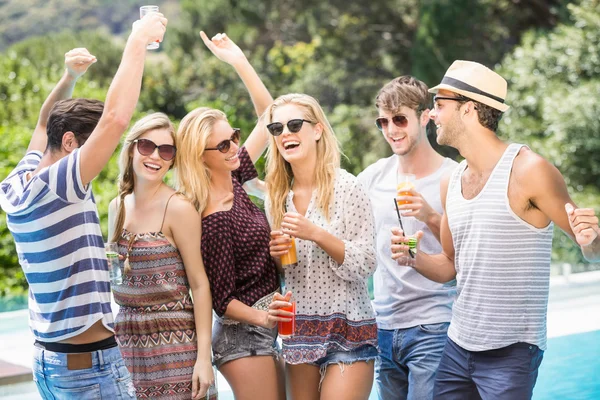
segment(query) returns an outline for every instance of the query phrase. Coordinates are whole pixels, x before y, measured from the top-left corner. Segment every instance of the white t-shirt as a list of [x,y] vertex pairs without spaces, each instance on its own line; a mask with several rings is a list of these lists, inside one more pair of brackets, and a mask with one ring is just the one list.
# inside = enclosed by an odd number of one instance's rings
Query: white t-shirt
[[[374,276],[374,299],[372,303],[376,316],[378,327],[382,329],[403,329],[431,323],[450,322],[452,305],[456,294],[455,282],[439,284],[424,277],[411,267],[399,265],[391,256],[391,228],[400,226],[393,200],[396,196],[398,156],[393,156],[379,160],[360,173],[358,177],[368,194],[372,204],[375,221],[377,266]],[[440,168],[429,176],[416,180],[415,188],[438,214],[443,212],[440,196],[440,181],[446,172],[455,168],[457,163],[447,157]],[[402,222],[407,235],[413,234],[419,230],[423,231],[424,235],[420,242],[420,251],[430,254],[437,254],[441,252],[441,245],[426,225],[413,217],[403,217]]]

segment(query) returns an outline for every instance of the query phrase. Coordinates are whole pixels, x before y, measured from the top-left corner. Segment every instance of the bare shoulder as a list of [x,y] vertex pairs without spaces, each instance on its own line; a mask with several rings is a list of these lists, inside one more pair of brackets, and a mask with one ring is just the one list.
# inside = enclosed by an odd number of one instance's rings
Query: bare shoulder
[[523,147],[515,159],[511,176],[511,184],[516,184],[515,188],[536,203],[539,199],[552,193],[557,194],[566,192],[566,185],[561,173],[553,164],[538,154],[527,148]]
[[197,221],[199,223],[200,219],[200,215],[190,201],[186,197],[181,194],[177,193],[171,199],[167,210],[168,216],[177,220],[183,223],[193,223]]
[[513,175],[521,183],[529,185],[535,185],[538,183],[542,183],[547,179],[556,178],[556,175],[560,176],[560,173],[554,165],[544,158],[527,147],[522,147],[515,159],[513,166]]
[[445,211],[446,205],[446,201],[449,184],[456,167],[454,168],[449,168],[445,171],[440,180],[440,198],[442,202],[442,205]]
[[116,197],[112,199],[109,204],[109,210],[116,210],[118,202],[118,197]]

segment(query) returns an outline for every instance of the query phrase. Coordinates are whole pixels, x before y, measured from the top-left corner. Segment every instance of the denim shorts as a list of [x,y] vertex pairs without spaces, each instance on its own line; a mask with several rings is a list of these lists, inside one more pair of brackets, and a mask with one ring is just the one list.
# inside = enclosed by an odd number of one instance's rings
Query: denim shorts
[[350,351],[339,351],[328,353],[323,357],[309,364],[319,367],[320,373],[319,392],[324,379],[329,365],[336,364],[340,365],[342,375],[343,375],[345,366],[350,365],[356,362],[365,361],[365,362],[376,361],[378,355],[378,351],[376,347],[370,345],[366,345]]
[[376,347],[370,345],[366,345],[350,351],[339,351],[328,353],[323,357],[309,364],[320,367],[321,368],[326,367],[331,364],[336,364],[340,363],[348,365],[360,361],[375,361],[378,355],[378,351]]
[[241,323],[225,324],[219,319],[215,319],[212,334],[213,364],[218,368],[227,362],[246,357],[255,356],[271,356],[276,359],[279,357],[280,351],[277,341],[277,328],[269,329],[249,324]]
[[90,352],[92,360],[91,368],[79,369],[69,369],[67,363],[67,354],[54,352],[35,346],[33,360],[33,378],[43,399],[78,399],[136,399],[135,387],[132,382],[131,376],[124,362],[118,347]]

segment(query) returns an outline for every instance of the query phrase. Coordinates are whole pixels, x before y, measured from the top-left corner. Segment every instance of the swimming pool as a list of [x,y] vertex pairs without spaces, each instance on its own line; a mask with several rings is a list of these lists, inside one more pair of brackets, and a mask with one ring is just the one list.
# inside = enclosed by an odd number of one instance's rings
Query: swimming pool
[[[544,355],[533,397],[534,400],[596,400],[600,399],[600,272],[573,275],[568,279],[551,279],[551,286],[548,313],[548,348]],[[33,339],[29,331],[27,320],[27,310],[0,313],[0,358],[16,364],[28,366]],[[233,400],[233,394],[223,377],[219,375],[220,400]],[[6,398],[10,400],[27,400],[40,398],[35,394],[35,386],[29,385],[22,395]],[[378,399],[374,388],[368,400]]]

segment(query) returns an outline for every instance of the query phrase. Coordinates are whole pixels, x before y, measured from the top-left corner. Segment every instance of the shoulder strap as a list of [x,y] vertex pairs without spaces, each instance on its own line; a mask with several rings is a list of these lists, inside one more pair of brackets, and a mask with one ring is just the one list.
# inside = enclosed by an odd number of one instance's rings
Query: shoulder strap
[[169,197],[165,206],[165,208],[162,221],[161,226],[159,231],[162,232],[163,227],[165,219],[166,219],[166,214],[168,206],[169,203],[172,197],[178,193],[175,192]]

